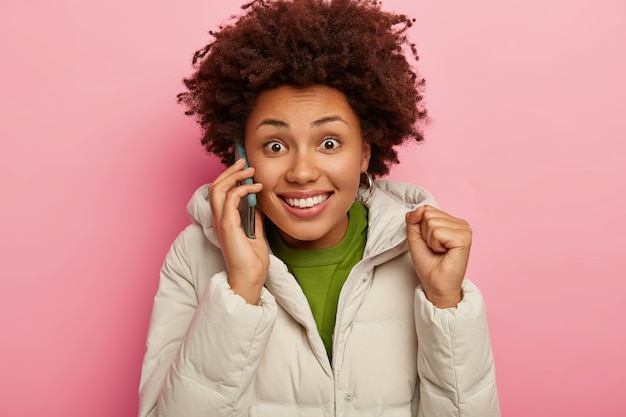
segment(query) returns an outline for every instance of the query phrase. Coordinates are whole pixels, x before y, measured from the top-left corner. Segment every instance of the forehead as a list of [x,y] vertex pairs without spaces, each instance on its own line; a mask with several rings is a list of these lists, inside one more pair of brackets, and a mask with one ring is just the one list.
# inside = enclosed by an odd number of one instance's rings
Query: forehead
[[270,117],[286,121],[293,120],[315,118],[338,115],[358,124],[358,118],[349,104],[347,98],[341,91],[327,86],[317,85],[309,87],[299,88],[288,86],[283,86],[262,92],[259,96],[249,118],[255,120],[261,118]]

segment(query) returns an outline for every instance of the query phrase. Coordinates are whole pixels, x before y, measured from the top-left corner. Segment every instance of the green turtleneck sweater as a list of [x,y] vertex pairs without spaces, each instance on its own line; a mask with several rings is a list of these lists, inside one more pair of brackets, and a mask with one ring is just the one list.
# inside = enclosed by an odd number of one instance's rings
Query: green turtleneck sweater
[[367,210],[362,204],[354,203],[348,212],[349,222],[347,230],[341,241],[335,246],[329,248],[308,250],[300,250],[289,247],[281,237],[273,225],[268,226],[267,236],[274,255],[284,261],[300,285],[308,301],[322,339],[329,357],[332,358],[332,337],[334,330],[339,297],[342,287],[354,265],[361,260],[365,246],[367,231]]

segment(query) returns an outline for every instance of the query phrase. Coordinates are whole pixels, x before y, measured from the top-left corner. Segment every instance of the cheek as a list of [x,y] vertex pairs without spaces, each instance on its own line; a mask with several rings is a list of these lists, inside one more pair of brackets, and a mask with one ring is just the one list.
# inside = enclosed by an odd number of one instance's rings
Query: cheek
[[350,159],[352,160],[347,160],[342,163],[331,164],[326,168],[326,172],[339,183],[344,187],[357,188],[360,182],[360,177],[362,164],[362,160],[358,160]]
[[261,192],[257,194],[257,198],[261,209],[264,211],[264,206],[267,207],[267,201],[269,201],[269,197],[272,193],[272,192],[276,187],[279,177],[278,172],[274,172],[277,170],[272,170],[271,167],[264,166],[259,168],[255,166],[254,182],[263,184],[263,188]]
[[255,170],[254,181],[263,184],[264,190],[272,189],[276,183],[279,175],[275,167],[273,169],[271,164],[265,164],[261,165],[254,166]]
[[343,170],[336,170],[331,174],[334,181],[338,187],[345,189],[357,189],[360,182],[360,171],[355,169],[349,170],[345,169]]

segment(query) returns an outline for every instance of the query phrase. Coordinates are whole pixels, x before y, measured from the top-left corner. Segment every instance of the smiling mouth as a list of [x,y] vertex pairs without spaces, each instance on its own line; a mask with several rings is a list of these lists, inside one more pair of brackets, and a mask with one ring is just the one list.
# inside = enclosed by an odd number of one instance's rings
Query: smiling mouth
[[282,198],[289,206],[302,209],[306,208],[310,208],[323,203],[330,197],[330,193],[306,198]]

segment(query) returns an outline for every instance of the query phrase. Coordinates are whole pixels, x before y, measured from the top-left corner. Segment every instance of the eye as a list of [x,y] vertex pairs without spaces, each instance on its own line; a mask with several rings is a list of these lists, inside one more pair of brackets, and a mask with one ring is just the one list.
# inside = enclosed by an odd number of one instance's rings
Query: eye
[[283,143],[277,140],[271,140],[264,144],[264,151],[270,154],[276,154],[284,151],[286,147]]
[[327,137],[322,140],[320,147],[324,150],[331,151],[336,149],[340,147],[341,143],[338,138],[332,137]]

